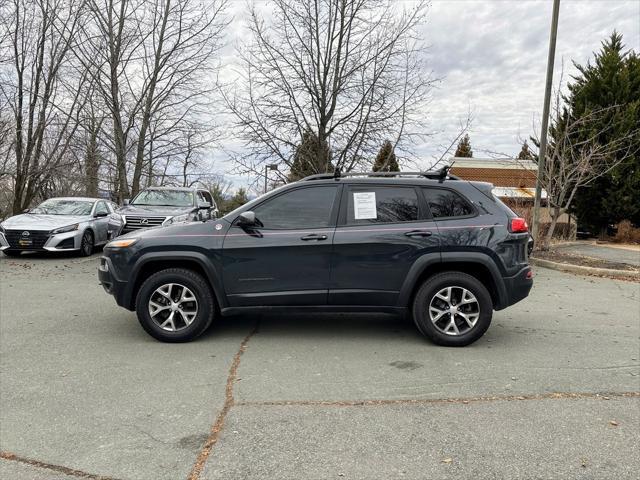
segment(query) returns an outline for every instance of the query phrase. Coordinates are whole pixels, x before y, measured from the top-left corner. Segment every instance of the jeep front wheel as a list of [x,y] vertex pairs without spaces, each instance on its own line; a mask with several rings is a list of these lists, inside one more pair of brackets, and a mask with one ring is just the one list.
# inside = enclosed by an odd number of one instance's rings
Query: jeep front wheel
[[204,332],[214,319],[215,303],[211,289],[205,279],[200,275],[190,270],[184,269],[166,269],[151,275],[142,285],[138,293],[136,303],[136,312],[140,323],[147,333],[159,340],[165,342],[186,342],[194,339]]
[[465,273],[452,271],[437,274],[427,280],[419,289],[414,299],[413,306],[413,317],[417,327],[425,336],[438,345],[451,346],[466,346],[476,341],[485,333],[491,322],[493,310],[493,304],[489,292],[479,280]]

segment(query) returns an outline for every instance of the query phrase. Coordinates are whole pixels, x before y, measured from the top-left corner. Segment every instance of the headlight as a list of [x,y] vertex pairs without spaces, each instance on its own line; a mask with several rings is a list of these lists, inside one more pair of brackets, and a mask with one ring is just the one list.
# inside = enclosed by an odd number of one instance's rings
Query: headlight
[[2,224],[0,222],[0,233],[5,233],[5,230]]
[[51,233],[54,234],[64,233],[74,231],[78,229],[79,225],[80,224],[76,224],[68,226],[62,227],[61,227],[52,231]]
[[138,239],[136,238],[131,238],[127,239],[121,239],[112,241],[106,244],[105,248],[124,248],[129,247],[138,241]]
[[172,217],[164,221],[162,225],[165,226],[170,225],[175,223],[179,223],[188,221],[192,219],[192,213],[186,213],[188,214],[183,214]]
[[122,222],[122,216],[117,213],[111,213],[109,216],[109,218],[113,220],[118,222]]

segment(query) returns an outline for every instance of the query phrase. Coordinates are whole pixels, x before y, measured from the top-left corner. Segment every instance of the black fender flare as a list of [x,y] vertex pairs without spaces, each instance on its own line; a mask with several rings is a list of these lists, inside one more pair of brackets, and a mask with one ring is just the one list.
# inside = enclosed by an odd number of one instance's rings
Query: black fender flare
[[[205,273],[208,281],[212,287],[218,305],[221,309],[227,307],[227,304],[221,279],[215,267],[207,256],[203,253],[190,251],[163,251],[161,252],[150,252],[142,254],[137,260],[131,271],[129,281],[132,286],[136,284],[140,272],[145,265],[156,262],[160,263],[168,261],[185,260],[197,263]],[[133,294],[133,287],[128,292],[129,298],[125,300],[129,304],[135,301]]]
[[500,272],[494,260],[489,256],[483,253],[477,252],[441,252],[438,258],[437,254],[425,254],[416,260],[409,271],[401,289],[399,297],[398,306],[405,307],[410,307],[409,302],[413,291],[419,278],[427,269],[436,265],[440,268],[450,265],[454,271],[456,263],[475,263],[484,266],[492,277],[495,286],[498,301],[494,307],[498,311],[508,304],[508,297],[503,277]]
[[439,265],[442,261],[440,252],[425,253],[415,261],[409,270],[402,285],[398,298],[398,306],[403,307],[410,307],[409,303],[411,295],[418,280],[425,270],[435,265]]

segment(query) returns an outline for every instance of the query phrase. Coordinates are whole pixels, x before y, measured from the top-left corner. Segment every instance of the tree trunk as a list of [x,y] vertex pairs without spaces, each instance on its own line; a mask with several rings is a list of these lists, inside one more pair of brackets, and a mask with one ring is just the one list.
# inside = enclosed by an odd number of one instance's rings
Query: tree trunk
[[544,249],[548,249],[551,243],[556,225],[560,216],[564,213],[563,209],[559,207],[552,207],[551,212],[551,222],[548,229],[544,243]]
[[85,167],[86,189],[85,187],[86,196],[91,197],[98,197],[98,176],[100,164],[100,160],[97,145],[97,139],[99,128],[94,122],[92,122],[90,136],[85,157]]

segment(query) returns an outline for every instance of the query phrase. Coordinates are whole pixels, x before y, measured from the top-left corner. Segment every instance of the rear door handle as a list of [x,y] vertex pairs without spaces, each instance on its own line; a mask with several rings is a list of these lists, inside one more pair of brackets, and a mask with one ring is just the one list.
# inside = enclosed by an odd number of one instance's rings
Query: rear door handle
[[411,231],[405,232],[405,236],[412,237],[428,237],[432,235],[432,231],[418,230],[415,230]]
[[313,234],[312,234],[301,237],[301,240],[306,241],[312,241],[310,240],[320,241],[327,240],[327,235]]

